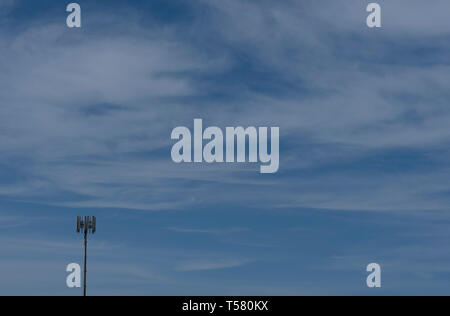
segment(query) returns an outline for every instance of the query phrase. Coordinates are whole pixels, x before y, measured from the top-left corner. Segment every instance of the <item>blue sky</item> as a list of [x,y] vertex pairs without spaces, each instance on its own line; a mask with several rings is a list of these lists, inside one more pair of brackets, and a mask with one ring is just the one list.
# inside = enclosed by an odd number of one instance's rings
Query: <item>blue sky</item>
[[[305,295],[450,294],[449,146],[450,140],[449,78],[450,73],[448,1],[379,1],[383,9],[383,29],[368,29],[365,24],[367,1],[222,1],[212,0],[178,1],[82,1],[82,29],[67,29],[65,4],[60,1],[0,0],[0,294],[55,295],[78,295],[79,291],[65,288],[65,266],[72,262],[82,262],[81,237],[74,233],[76,215],[97,215],[99,233],[90,241],[90,295]],[[194,118],[203,118],[205,126],[280,126],[280,171],[270,176],[258,173],[259,165],[176,165],[170,160],[171,130],[178,126],[192,126]],[[371,290],[365,286],[366,266],[375,261],[383,267],[383,289]]]

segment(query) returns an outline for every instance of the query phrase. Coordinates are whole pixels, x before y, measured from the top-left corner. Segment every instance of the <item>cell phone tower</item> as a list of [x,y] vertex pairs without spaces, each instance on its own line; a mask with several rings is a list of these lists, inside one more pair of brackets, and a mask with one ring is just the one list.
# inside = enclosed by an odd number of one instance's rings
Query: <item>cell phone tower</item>
[[84,269],[83,292],[83,296],[87,296],[87,242],[88,238],[87,237],[89,233],[94,234],[95,234],[96,230],[96,217],[94,216],[92,217],[88,216],[82,217],[78,216],[77,219],[77,233],[83,233],[84,235]]

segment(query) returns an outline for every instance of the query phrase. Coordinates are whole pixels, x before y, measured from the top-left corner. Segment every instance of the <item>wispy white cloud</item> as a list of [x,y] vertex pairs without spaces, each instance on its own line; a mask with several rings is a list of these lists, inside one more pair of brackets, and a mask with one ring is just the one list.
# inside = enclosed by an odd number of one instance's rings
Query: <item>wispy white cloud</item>
[[218,235],[236,233],[249,231],[249,229],[247,228],[241,227],[237,227],[221,229],[216,229],[212,228],[208,229],[202,229],[173,227],[169,227],[168,229],[175,232],[184,233],[205,234]]
[[[445,198],[436,198],[436,193],[448,191],[444,177],[438,175],[447,173],[445,163],[431,159],[434,169],[420,170],[412,169],[392,175],[363,172],[349,174],[345,168],[331,172],[324,171],[332,164],[344,166],[391,150],[406,149],[427,152],[446,146],[450,139],[447,83],[450,78],[444,29],[439,26],[446,23],[439,12],[434,22],[427,18],[415,19],[413,27],[424,31],[410,32],[406,27],[411,15],[400,10],[401,4],[384,3],[386,27],[375,35],[361,26],[366,11],[360,0],[342,3],[294,2],[209,1],[200,3],[210,9],[210,20],[193,21],[188,32],[179,32],[182,26],[150,27],[122,17],[114,25],[120,25],[120,32],[109,31],[106,37],[100,30],[74,34],[61,25],[35,20],[27,30],[3,31],[0,40],[3,57],[0,63],[0,84],[5,88],[0,91],[0,160],[20,176],[0,182],[0,195],[13,199],[76,207],[127,208],[143,210],[167,210],[229,203],[231,194],[237,207],[244,205],[260,208],[298,207],[359,210],[442,209],[448,204]],[[189,125],[196,116],[216,126],[251,125],[281,126],[283,147],[280,175],[264,178],[253,174],[252,166],[177,166],[170,161],[170,129],[180,125]],[[435,58],[424,68],[415,50],[433,48]],[[437,6],[415,1],[407,3],[416,11],[437,10]],[[215,35],[209,47],[198,45],[193,39],[206,42],[212,31]],[[99,21],[109,22],[110,17],[98,14]],[[420,39],[421,46],[410,46],[415,39]],[[239,71],[248,72],[248,77],[240,78]],[[391,19],[394,12],[405,19]],[[309,170],[316,170],[314,174],[301,175]],[[219,194],[225,188],[229,196]],[[207,31],[202,23],[210,23]]]
[[187,272],[194,271],[217,270],[235,268],[248,264],[252,262],[252,260],[244,259],[210,259],[206,260],[197,260],[187,261],[179,264],[176,268],[177,270]]

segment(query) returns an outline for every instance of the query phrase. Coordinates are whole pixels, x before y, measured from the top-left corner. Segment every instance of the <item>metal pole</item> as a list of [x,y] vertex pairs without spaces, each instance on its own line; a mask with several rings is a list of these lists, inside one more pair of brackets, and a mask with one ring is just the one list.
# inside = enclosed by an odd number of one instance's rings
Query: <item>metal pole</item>
[[89,230],[85,229],[84,234],[84,246],[85,250],[84,255],[84,289],[83,296],[86,297],[87,295],[87,237],[88,231]]

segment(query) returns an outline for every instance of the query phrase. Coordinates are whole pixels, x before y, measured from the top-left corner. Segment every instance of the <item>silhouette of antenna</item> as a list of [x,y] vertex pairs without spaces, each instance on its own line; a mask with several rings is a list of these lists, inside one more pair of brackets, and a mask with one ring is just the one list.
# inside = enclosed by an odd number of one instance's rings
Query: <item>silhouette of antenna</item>
[[77,219],[77,233],[83,233],[84,235],[84,277],[83,292],[83,296],[87,296],[87,237],[89,233],[94,234],[95,234],[96,230],[96,218],[95,216],[91,217],[89,216],[82,217],[78,216]]

